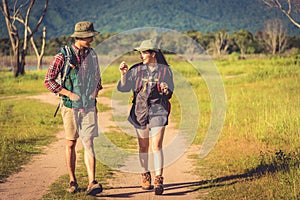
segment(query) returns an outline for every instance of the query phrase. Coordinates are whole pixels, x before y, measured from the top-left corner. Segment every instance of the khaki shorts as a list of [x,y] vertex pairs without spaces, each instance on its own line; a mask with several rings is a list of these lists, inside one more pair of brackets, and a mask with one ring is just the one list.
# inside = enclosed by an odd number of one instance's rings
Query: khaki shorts
[[87,139],[93,137],[97,137],[98,135],[97,113],[97,112],[96,108],[91,108],[87,110],[84,112],[63,106],[62,105],[61,112],[64,126],[65,134],[65,138],[68,140],[75,140],[80,137],[79,136],[83,139]]

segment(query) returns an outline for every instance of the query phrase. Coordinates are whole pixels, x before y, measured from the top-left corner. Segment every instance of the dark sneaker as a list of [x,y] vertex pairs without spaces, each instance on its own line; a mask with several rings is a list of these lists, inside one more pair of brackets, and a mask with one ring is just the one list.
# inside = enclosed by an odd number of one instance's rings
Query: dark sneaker
[[103,189],[102,190],[102,185],[100,184],[95,180],[89,184],[87,188],[87,195],[95,196],[100,193],[101,193]]
[[68,192],[71,193],[76,193],[78,189],[78,184],[76,182],[72,181],[69,183],[69,187],[67,189]]
[[141,182],[142,189],[147,190],[151,189],[151,176],[150,172],[145,172],[147,173],[142,173],[142,184]]
[[159,175],[155,177],[154,185],[154,189],[155,195],[162,195],[164,191],[163,184],[163,182],[164,178],[160,175]]

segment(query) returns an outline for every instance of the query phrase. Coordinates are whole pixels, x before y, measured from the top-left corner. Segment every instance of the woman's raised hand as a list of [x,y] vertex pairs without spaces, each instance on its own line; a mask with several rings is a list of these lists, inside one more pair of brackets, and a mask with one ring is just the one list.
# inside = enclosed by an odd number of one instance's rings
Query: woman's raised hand
[[119,66],[119,70],[122,76],[123,76],[127,73],[128,69],[128,67],[126,63],[124,62],[126,61],[122,61]]

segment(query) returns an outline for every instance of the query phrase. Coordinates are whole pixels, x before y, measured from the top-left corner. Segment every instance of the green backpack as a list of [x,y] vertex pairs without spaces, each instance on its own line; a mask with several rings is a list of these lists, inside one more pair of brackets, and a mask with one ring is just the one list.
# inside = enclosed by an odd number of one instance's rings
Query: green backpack
[[[64,56],[64,66],[59,75],[58,74],[57,82],[63,86],[65,88],[79,95],[80,93],[81,100],[77,102],[74,102],[67,97],[63,95],[61,95],[61,97],[63,105],[69,108],[74,108],[72,107],[79,108],[79,107],[88,108],[94,106],[95,106],[95,99],[91,99],[89,98],[89,94],[96,88],[92,87],[95,85],[93,81],[95,78],[95,71],[93,71],[89,67],[87,71],[89,79],[88,80],[84,80],[87,88],[88,89],[84,90],[82,88],[83,83],[79,80],[78,75],[79,68],[78,67],[78,62],[74,51],[72,47],[70,46],[62,46],[64,47],[60,48],[59,53],[62,53]],[[55,117],[60,105],[60,104],[59,104],[54,115]],[[87,62],[92,65],[95,63],[91,63],[91,59],[90,58]],[[92,51],[90,52],[93,53]],[[91,55],[94,56],[93,54]]]

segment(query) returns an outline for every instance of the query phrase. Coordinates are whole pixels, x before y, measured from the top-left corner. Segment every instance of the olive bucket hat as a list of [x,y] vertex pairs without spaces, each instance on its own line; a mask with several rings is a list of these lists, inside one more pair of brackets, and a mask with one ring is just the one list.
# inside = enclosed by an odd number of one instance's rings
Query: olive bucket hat
[[158,51],[159,49],[159,48],[155,43],[153,40],[145,40],[140,44],[141,45],[133,50],[140,51],[144,51],[151,50]]
[[74,33],[70,36],[72,37],[83,38],[92,37],[98,34],[99,34],[99,32],[94,30],[94,27],[92,22],[86,21],[81,21],[83,22],[79,22],[75,24],[75,28]]

